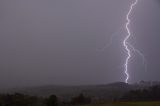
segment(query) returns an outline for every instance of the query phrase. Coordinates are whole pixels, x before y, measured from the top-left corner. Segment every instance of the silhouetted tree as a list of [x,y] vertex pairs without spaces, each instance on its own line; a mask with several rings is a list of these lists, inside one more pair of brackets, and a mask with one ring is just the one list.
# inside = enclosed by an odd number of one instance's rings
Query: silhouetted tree
[[79,96],[72,98],[71,103],[74,104],[89,104],[91,101],[91,99],[86,97],[82,94],[79,95]]
[[58,106],[58,100],[57,96],[53,95],[50,96],[50,97],[46,99],[46,105],[49,106]]

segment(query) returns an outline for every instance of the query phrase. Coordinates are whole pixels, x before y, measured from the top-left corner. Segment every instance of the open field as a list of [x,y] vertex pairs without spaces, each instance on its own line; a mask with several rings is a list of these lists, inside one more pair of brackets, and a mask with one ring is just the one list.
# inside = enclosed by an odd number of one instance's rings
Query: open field
[[124,102],[120,103],[114,103],[102,104],[88,105],[82,105],[85,106],[160,106],[160,102]]

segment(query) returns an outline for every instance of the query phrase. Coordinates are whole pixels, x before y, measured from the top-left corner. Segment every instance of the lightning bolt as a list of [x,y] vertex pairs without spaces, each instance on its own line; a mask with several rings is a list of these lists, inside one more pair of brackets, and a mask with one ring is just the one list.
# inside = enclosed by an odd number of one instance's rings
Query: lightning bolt
[[[125,68],[124,72],[126,76],[125,81],[127,84],[130,76],[128,72],[128,69],[129,61],[131,58],[132,57],[131,52],[133,51],[138,54],[138,55],[142,57],[143,64],[146,72],[147,70],[147,61],[144,55],[139,50],[134,48],[135,47],[128,42],[128,41],[131,36],[131,32],[129,26],[131,22],[130,18],[129,18],[131,14],[134,7],[138,2],[138,0],[135,0],[130,6],[129,10],[126,16],[127,23],[126,21],[125,27],[127,34],[123,41],[123,45],[126,51],[127,55],[126,60],[125,58],[125,62],[124,64]],[[117,35],[118,35],[119,31],[111,35],[111,37],[109,41],[111,41],[100,50],[97,51],[103,51],[109,47],[110,47],[110,46],[112,43],[113,37]]]
[[129,17],[131,14],[134,7],[138,2],[138,0],[135,0],[135,2],[131,4],[129,11],[126,16],[127,23],[125,25],[126,30],[128,34],[124,39],[123,41],[123,45],[127,53],[127,56],[125,60],[124,67],[125,67],[124,72],[126,76],[125,82],[128,83],[129,77],[130,77],[128,71],[128,67],[129,61],[131,57],[131,51],[129,47],[128,41],[131,36],[131,33],[129,28],[130,22],[131,22]]

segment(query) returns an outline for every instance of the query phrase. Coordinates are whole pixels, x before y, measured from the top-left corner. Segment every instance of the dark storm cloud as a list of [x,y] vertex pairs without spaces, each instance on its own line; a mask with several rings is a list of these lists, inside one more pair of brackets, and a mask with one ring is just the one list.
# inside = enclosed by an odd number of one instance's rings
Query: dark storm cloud
[[[123,28],[125,22],[125,16],[128,10],[130,1],[133,0],[44,0],[0,0],[0,47],[1,51],[0,56],[0,84],[5,87],[31,85],[56,84],[95,84],[106,83],[116,81],[124,81],[123,64],[125,56],[125,53],[121,43],[126,33]],[[132,61],[134,65],[131,67],[130,72],[132,77],[131,82],[143,79],[159,79],[156,70],[160,69],[158,63],[159,61],[157,57],[159,50],[155,43],[160,44],[158,43],[159,37],[158,38],[159,30],[157,30],[153,36],[153,31],[159,26],[158,22],[159,22],[158,18],[160,15],[156,14],[158,7],[154,7],[157,3],[150,1],[149,3],[142,0],[138,5],[133,18],[134,22],[133,29],[138,42],[135,46],[145,54],[148,59],[150,65],[147,67],[150,67],[147,75],[142,75],[145,73],[140,61],[138,65],[138,69],[135,68],[136,58]],[[111,36],[114,38],[111,46],[105,50],[100,50],[108,44]],[[147,22],[150,22],[150,31],[145,29]],[[145,24],[141,21],[145,18]],[[156,24],[156,27],[152,22],[153,20]],[[157,16],[153,18],[151,14]],[[156,35],[158,37],[151,38]],[[158,50],[156,54],[154,50]],[[153,77],[156,73],[157,77]],[[147,34],[152,33],[152,36]],[[154,60],[150,57],[155,57]],[[150,77],[145,77],[150,74]],[[135,70],[142,70],[141,72]],[[153,72],[149,71],[153,70]],[[142,74],[138,74],[142,72]]]
[[158,0],[155,1],[158,3],[160,3],[160,1]]

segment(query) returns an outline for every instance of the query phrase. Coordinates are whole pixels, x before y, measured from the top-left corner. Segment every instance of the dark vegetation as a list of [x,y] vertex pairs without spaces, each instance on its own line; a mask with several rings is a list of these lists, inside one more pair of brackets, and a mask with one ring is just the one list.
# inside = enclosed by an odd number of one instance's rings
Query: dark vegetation
[[72,98],[70,104],[74,104],[75,105],[80,104],[80,105],[84,104],[88,104],[91,103],[91,98],[87,97],[86,97],[82,94],[79,95],[79,96]]
[[126,93],[121,99],[121,100],[128,101],[159,101],[160,99],[160,85],[156,85],[156,86],[149,87],[148,89],[142,89],[132,90]]
[[19,93],[14,93],[16,94],[4,94],[2,95],[1,93],[0,98],[0,106],[55,106],[68,105],[66,106],[71,105],[87,104],[91,103],[91,99],[87,97],[86,97],[82,94],[79,95],[71,99],[71,101],[66,103],[67,102],[59,102],[57,96],[53,95],[50,96],[45,98],[33,96],[24,95]]
[[[122,93],[119,93],[119,96],[117,96],[118,92],[115,90],[114,89],[118,87],[118,89],[123,88],[121,89],[125,89],[127,85],[122,84],[118,83],[119,84],[111,84],[107,86],[108,88],[110,87],[113,89],[109,89],[110,93],[107,93],[107,92],[102,95],[99,96],[98,93],[95,93],[97,96],[93,95],[94,96],[90,96],[85,92],[89,92],[88,90],[83,91],[83,93],[79,93],[78,95],[72,96],[72,98],[69,98],[67,101],[62,99],[60,96],[55,95],[45,96],[46,97],[38,96],[33,96],[25,95],[21,93],[3,94],[0,95],[0,106],[74,106],[88,104],[103,103],[101,102],[106,103],[110,102],[114,103],[121,102],[129,102],[150,101],[160,101],[160,85],[155,85],[142,87],[136,87],[136,89],[132,89]],[[109,90],[107,89],[99,90],[103,92],[105,91],[103,90]],[[106,96],[107,94],[107,97],[111,97],[110,98],[106,98]],[[100,86],[103,88],[104,88],[104,86]],[[142,85],[144,86],[144,84]],[[94,89],[93,91],[95,91]],[[65,94],[64,96],[66,96]],[[104,94],[105,96],[103,96]]]
[[0,106],[37,106],[39,103],[39,101],[37,97],[33,96],[29,96],[18,93],[14,93],[16,94],[6,94],[0,95]]

